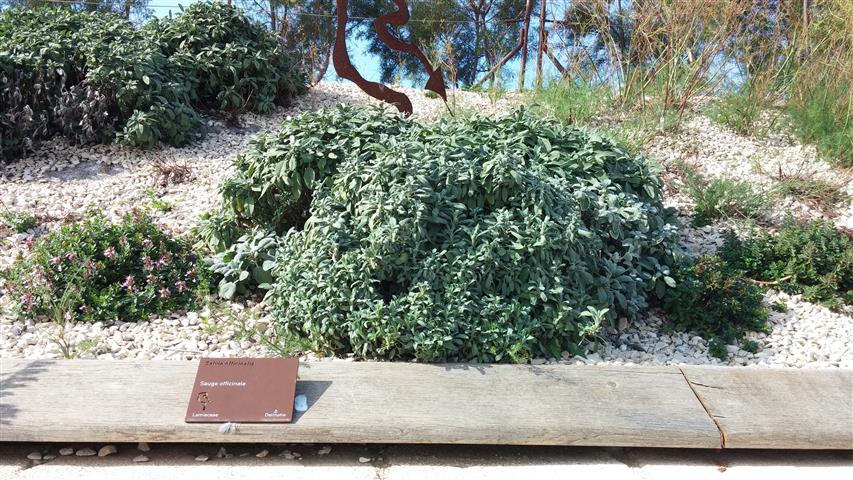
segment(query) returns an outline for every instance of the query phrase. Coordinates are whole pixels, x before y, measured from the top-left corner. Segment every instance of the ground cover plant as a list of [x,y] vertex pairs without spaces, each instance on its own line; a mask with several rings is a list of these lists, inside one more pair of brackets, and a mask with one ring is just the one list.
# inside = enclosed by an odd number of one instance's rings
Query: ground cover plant
[[128,321],[144,319],[151,315],[194,305],[198,296],[207,290],[207,273],[197,265],[197,258],[184,240],[172,238],[157,227],[145,213],[134,211],[117,223],[112,223],[100,214],[93,214],[83,221],[64,226],[31,242],[29,254],[16,260],[2,275],[6,295],[13,300],[19,316],[35,319],[44,316],[61,323],[68,320],[100,321],[111,322],[117,319]]
[[607,140],[521,110],[498,120],[474,117],[424,125],[374,109],[343,108],[304,114],[285,122],[281,130],[260,136],[235,163],[239,173],[222,187],[226,208],[217,218],[232,216],[242,227],[272,226],[282,237],[268,300],[281,334],[306,338],[314,350],[332,353],[352,352],[361,357],[417,358],[421,360],[472,359],[487,361],[517,361],[532,357],[554,357],[566,350],[578,351],[579,342],[619,316],[636,317],[647,305],[649,295],[662,294],[675,282],[668,276],[677,240],[673,211],[662,208],[660,178],[645,158],[631,156]]
[[304,89],[304,76],[271,33],[252,23],[235,8],[217,3],[197,3],[185,15],[153,22],[143,29],[134,27],[129,21],[111,13],[82,11],[64,8],[8,9],[0,13],[0,147],[3,159],[10,159],[31,149],[36,141],[60,135],[75,143],[104,143],[116,140],[132,146],[150,147],[160,142],[181,146],[202,135],[204,123],[196,109],[270,111]]
[[845,304],[853,304],[853,241],[829,222],[817,221],[802,225],[789,217],[777,234],[762,232],[743,240],[730,235],[720,253],[727,263],[743,272],[745,276],[754,280],[757,284],[793,293],[801,293],[806,300],[836,309]]
[[712,355],[722,359],[728,355],[725,346],[737,343],[749,331],[766,331],[768,312],[761,302],[763,295],[762,289],[747,278],[743,271],[716,256],[681,261],[673,274],[676,284],[662,299],[660,303],[670,323],[669,327],[679,331],[694,331],[709,340],[709,350]]

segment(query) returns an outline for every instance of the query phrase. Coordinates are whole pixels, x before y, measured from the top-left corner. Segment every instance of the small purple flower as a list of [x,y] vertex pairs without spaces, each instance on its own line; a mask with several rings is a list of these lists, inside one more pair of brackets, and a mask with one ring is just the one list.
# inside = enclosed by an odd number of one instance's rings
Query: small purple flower
[[119,240],[120,245],[125,246],[129,245],[128,244],[128,240],[126,235],[122,235]]
[[138,210],[134,209],[132,212],[132,219],[134,222],[138,222],[141,220],[141,216]]
[[19,300],[20,305],[28,311],[32,311],[34,306],[34,297],[30,294],[25,294],[20,297]]
[[160,297],[165,299],[169,297],[171,293],[169,289],[170,288],[165,287],[161,289],[160,288],[159,293]]
[[112,259],[111,260],[115,258],[117,254],[114,248],[111,246],[103,252],[104,256],[108,259]]
[[91,313],[92,309],[92,308],[86,305],[81,305],[79,308],[79,309],[82,313],[87,314]]
[[59,257],[54,257],[48,260],[51,265],[54,266],[58,266],[61,260]]
[[128,291],[132,291],[133,289],[134,284],[134,280],[132,276],[128,275],[124,281],[120,286],[128,290]]
[[145,269],[150,271],[154,269],[155,265],[155,264],[151,259],[151,258],[147,256],[143,256],[142,259],[143,264],[144,268]]
[[76,253],[74,252],[68,252],[65,254],[65,258],[70,261],[73,262],[75,261],[76,257]]
[[180,280],[175,283],[176,290],[180,293],[182,293],[188,290],[187,282]]
[[146,249],[150,248],[153,246],[153,242],[149,239],[147,238],[143,238],[141,242],[142,247]]

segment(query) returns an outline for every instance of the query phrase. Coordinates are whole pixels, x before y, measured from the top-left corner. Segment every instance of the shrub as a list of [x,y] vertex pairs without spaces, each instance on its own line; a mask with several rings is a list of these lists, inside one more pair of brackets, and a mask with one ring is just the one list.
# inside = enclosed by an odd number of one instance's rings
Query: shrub
[[294,57],[285,52],[275,35],[263,26],[252,21],[235,7],[214,1],[193,3],[180,15],[153,21],[148,27],[159,43],[163,52],[179,65],[192,84],[191,93],[194,101],[204,108],[219,110],[248,110],[261,113],[273,112],[276,105],[284,105],[293,97],[305,90],[307,79]]
[[113,224],[97,213],[82,222],[65,226],[38,239],[33,243],[28,258],[19,257],[3,274],[5,293],[16,303],[17,313],[31,319],[45,314],[56,319],[81,319],[87,321],[140,320],[153,314],[193,305],[198,294],[206,291],[206,273],[195,266],[196,258],[183,241],[170,238],[143,213],[135,212],[126,216],[120,223]]
[[791,293],[802,293],[806,300],[837,309],[844,303],[853,304],[853,241],[828,222],[818,221],[805,225],[799,224],[789,217],[784,223],[778,234],[762,233],[744,240],[730,235],[720,253],[733,267],[743,270],[747,276],[762,283]]
[[[238,178],[223,187],[228,206],[249,223],[290,228],[282,237],[268,299],[282,334],[306,337],[314,349],[329,352],[352,351],[358,356],[411,357],[427,361],[454,359],[519,360],[534,356],[558,357],[563,349],[575,350],[584,336],[594,335],[602,321],[612,321],[618,316],[635,317],[646,305],[649,291],[664,293],[670,259],[677,240],[673,212],[661,206],[660,179],[646,159],[630,156],[608,141],[522,111],[498,120],[482,118],[450,119],[426,126],[375,109],[342,108],[305,114],[287,121],[280,131],[260,137],[247,154],[237,159]],[[306,198],[310,217],[301,226],[281,206],[301,212]]]
[[186,144],[203,134],[203,121],[191,103],[196,102],[203,108],[230,110],[245,108],[259,112],[268,112],[305,88],[303,74],[279,45],[273,34],[252,23],[236,9],[225,5],[204,3],[191,6],[185,19],[182,15],[163,21],[155,21],[143,29],[134,28],[129,21],[111,13],[79,11],[66,8],[9,9],[0,13],[0,151],[4,159],[24,154],[38,140],[61,135],[76,143],[104,143],[117,139],[130,146],[151,147],[161,142],[177,146]]
[[[189,104],[188,92],[181,74],[142,32],[133,28],[128,21],[112,14],[97,12],[79,12],[63,8],[42,8],[31,10],[11,9],[0,13],[0,62],[3,66],[3,97],[11,111],[3,117],[14,129],[11,136],[4,136],[4,158],[19,154],[36,140],[59,134],[76,143],[108,142],[117,136],[132,146],[150,146],[162,141],[175,145],[185,144],[197,136],[201,121]],[[24,124],[16,126],[12,122],[21,117],[27,118]]]
[[678,266],[673,274],[676,284],[662,299],[661,306],[676,329],[696,332],[710,340],[710,353],[722,359],[728,355],[724,345],[736,343],[748,331],[765,331],[768,313],[761,303],[763,296],[761,289],[744,277],[743,272],[733,267],[718,257],[702,257],[693,262],[685,261]]
[[230,299],[236,294],[244,294],[250,289],[258,288],[268,290],[273,279],[271,273],[275,264],[274,260],[279,238],[274,232],[269,232],[262,229],[257,229],[241,237],[225,251],[214,256],[209,261],[211,271],[221,276],[218,292],[221,298]]

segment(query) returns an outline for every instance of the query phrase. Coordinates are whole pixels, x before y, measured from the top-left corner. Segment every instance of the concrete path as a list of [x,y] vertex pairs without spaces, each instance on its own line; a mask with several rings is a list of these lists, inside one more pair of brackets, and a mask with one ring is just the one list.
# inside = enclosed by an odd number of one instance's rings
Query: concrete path
[[[59,456],[47,462],[29,461],[26,456],[34,451],[56,455],[62,444],[0,444],[0,478],[4,480],[75,480],[79,479],[108,480],[194,479],[217,480],[231,479],[266,480],[277,478],[292,480],[368,479],[373,480],[492,480],[601,478],[674,480],[733,479],[753,480],[771,478],[775,480],[812,478],[828,480],[853,478],[853,456],[850,452],[757,450],[730,451],[572,447],[331,445],[331,453],[320,455],[324,445],[226,445],[229,458],[217,458],[220,445],[152,444],[151,451],[144,453],[151,461],[135,465],[133,458],[141,454],[136,445],[118,444],[118,453],[104,458],[93,457]],[[301,455],[297,460],[278,455],[285,451]],[[264,459],[255,457],[262,449],[270,452]],[[206,462],[194,461],[199,454],[209,456]],[[103,445],[88,445],[95,450]]]

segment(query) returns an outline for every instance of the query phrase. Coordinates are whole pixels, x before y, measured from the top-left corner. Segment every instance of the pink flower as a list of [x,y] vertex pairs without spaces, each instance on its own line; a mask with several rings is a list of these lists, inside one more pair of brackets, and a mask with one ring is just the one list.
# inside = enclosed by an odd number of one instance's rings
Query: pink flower
[[120,245],[125,246],[129,245],[128,244],[128,240],[126,235],[122,235],[119,240]]
[[65,256],[66,259],[72,262],[76,259],[76,253],[72,252],[67,252]]
[[110,247],[103,252],[104,256],[108,259],[113,259],[115,258],[117,254],[114,248]]
[[154,269],[155,265],[155,264],[151,259],[151,258],[147,256],[143,256],[142,259],[143,265],[145,269],[150,271]]
[[182,293],[188,290],[187,283],[184,281],[180,280],[175,283],[175,286],[178,292]]
[[157,278],[153,273],[149,273],[146,278],[146,281],[148,285],[153,285],[159,282]]
[[81,305],[79,308],[82,313],[86,314],[91,313],[92,309],[91,307],[85,305]]
[[132,219],[134,222],[138,222],[141,220],[141,216],[138,210],[134,209],[132,212]]
[[20,305],[28,311],[32,311],[34,304],[34,297],[30,294],[25,294],[20,297],[19,300]]
[[61,259],[58,257],[54,257],[48,260],[49,262],[52,266],[56,266],[59,265]]
[[134,280],[132,276],[128,275],[124,281],[120,286],[128,290],[128,291],[132,291],[133,289],[134,284]]
[[171,293],[169,289],[166,287],[165,287],[161,289],[160,288],[159,293],[160,297],[165,299],[169,297]]
[[152,247],[153,246],[153,242],[149,239],[148,238],[144,238],[141,242],[142,247],[147,249]]

